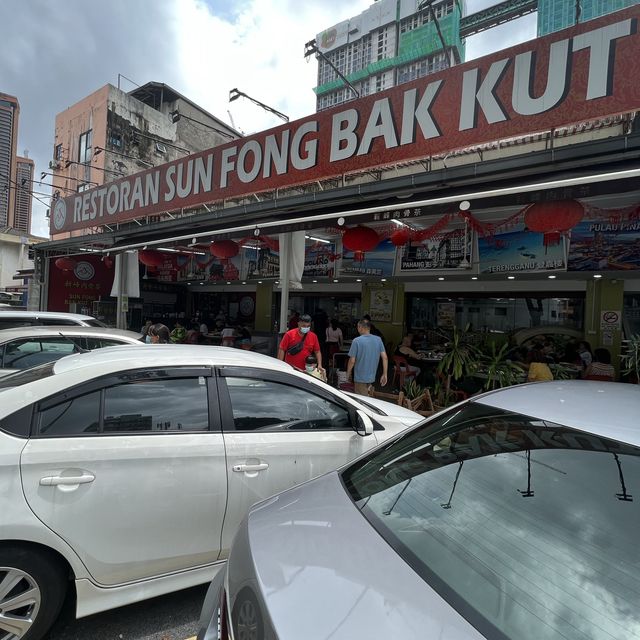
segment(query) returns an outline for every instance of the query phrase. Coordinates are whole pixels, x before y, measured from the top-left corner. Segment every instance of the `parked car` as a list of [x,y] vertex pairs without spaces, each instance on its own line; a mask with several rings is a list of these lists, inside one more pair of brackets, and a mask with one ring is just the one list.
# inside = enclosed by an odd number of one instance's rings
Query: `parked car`
[[74,592],[79,617],[209,581],[225,561],[231,541],[250,504],[339,466],[420,420],[420,416],[399,406],[368,398],[365,404],[276,359],[242,350],[205,346],[157,345],[137,347],[112,347],[74,355],[0,379],[0,633],[30,640],[40,638],[51,625],[67,592]]
[[18,311],[8,308],[1,307],[0,310],[0,329],[4,329],[28,326],[71,326],[106,327],[106,325],[97,319],[90,316],[60,312],[32,311]]
[[206,597],[198,640],[250,638],[254,640],[355,640],[369,638],[464,640],[498,639],[509,640],[631,640],[640,638],[640,548],[637,529],[640,522],[640,388],[636,385],[575,381],[520,385],[478,396],[400,434],[347,466],[255,505],[238,530],[226,569],[216,576]]
[[134,332],[114,329],[78,326],[69,327],[30,326],[17,328],[0,330],[0,378],[10,373],[57,360],[66,355],[111,346],[128,344],[141,346],[140,335]]

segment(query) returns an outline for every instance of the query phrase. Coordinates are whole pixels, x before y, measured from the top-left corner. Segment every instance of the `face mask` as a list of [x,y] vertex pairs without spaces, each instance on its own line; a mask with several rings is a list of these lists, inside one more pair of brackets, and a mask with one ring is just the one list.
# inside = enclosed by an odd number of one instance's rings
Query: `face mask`
[[313,365],[307,365],[305,366],[306,372],[310,373],[314,371],[315,370],[315,366]]
[[145,337],[145,341],[148,345],[149,344],[151,343],[151,339],[149,335],[146,335]]
[[310,331],[310,327],[302,327],[299,329],[302,334],[305,334],[309,332]]

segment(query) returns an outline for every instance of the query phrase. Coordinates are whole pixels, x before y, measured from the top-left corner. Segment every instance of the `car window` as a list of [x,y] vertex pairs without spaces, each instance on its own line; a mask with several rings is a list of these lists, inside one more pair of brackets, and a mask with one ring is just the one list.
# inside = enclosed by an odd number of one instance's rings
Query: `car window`
[[58,318],[42,317],[38,319],[37,324],[45,326],[78,326],[81,324],[78,322],[70,319],[64,318]]
[[235,429],[239,431],[330,430],[338,430],[351,429],[350,417],[347,410],[335,403],[302,389],[289,385],[257,378],[225,377],[230,397]]
[[8,388],[12,388],[54,375],[54,363],[52,362],[43,365],[22,371],[20,370],[5,376],[0,377],[0,390]]
[[65,401],[40,412],[39,429],[39,434],[46,436],[68,436],[97,433],[99,429],[100,403],[100,390]]
[[606,640],[640,638],[640,547],[637,543],[640,518],[640,449],[558,425],[471,403],[413,430],[349,467],[342,475],[346,488],[366,518],[416,572],[487,638],[518,640]]
[[200,431],[209,429],[209,419],[206,377],[201,376],[190,378],[174,378],[126,383],[105,389],[104,410],[104,432],[147,432],[170,431]]
[[20,319],[2,318],[0,313],[0,330],[3,329],[31,326],[32,324],[31,320],[27,319]]
[[107,327],[107,325],[100,321],[96,319],[92,318],[93,319],[86,319],[83,321],[86,326],[103,328]]
[[53,338],[33,338],[16,340],[6,344],[2,351],[2,368],[26,369],[56,360],[77,350],[73,342],[65,338],[51,337]]
[[124,344],[130,344],[120,340],[115,339],[111,339],[92,337],[88,337],[84,339],[86,344],[86,348],[90,350],[107,347],[114,346],[120,346]]

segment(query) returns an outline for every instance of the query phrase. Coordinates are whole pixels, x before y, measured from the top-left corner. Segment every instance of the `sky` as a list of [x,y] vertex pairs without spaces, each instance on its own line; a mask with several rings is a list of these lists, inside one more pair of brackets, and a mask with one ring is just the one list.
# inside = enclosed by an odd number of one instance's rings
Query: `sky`
[[[372,0],[269,0],[141,0],[1,0],[0,7],[3,46],[0,61],[0,91],[17,97],[20,103],[18,154],[25,152],[36,162],[36,180],[53,155],[55,115],[109,82],[127,91],[151,81],[164,82],[245,134],[250,134],[278,125],[282,121],[243,98],[229,103],[228,94],[233,87],[288,115],[292,121],[315,112],[316,60],[303,58],[304,45],[322,31],[367,9]],[[467,61],[536,37],[535,13],[467,40]],[[34,200],[32,234],[49,236],[46,204]],[[496,4],[498,0],[467,0],[467,14]],[[35,189],[50,194],[50,188],[43,186]]]

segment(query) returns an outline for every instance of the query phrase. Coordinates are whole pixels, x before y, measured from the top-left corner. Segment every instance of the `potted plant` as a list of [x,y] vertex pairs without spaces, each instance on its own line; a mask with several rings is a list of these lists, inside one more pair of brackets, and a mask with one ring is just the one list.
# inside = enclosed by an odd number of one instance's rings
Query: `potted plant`
[[638,384],[640,384],[640,334],[634,334],[629,339],[623,340],[625,351],[621,356],[622,372],[634,380]]
[[484,387],[487,390],[506,387],[522,382],[524,370],[508,358],[509,350],[509,345],[506,341],[499,348],[495,342],[490,342],[485,348],[484,352],[480,354],[480,361],[483,373],[487,377]]
[[445,344],[444,354],[437,367],[438,381],[436,388],[436,392],[439,404],[446,407],[453,395],[451,387],[452,381],[459,380],[477,370],[478,349],[469,341],[469,324],[465,329],[460,331],[455,325]]

